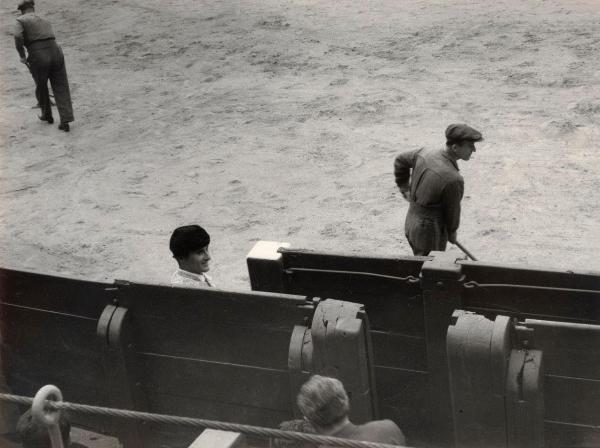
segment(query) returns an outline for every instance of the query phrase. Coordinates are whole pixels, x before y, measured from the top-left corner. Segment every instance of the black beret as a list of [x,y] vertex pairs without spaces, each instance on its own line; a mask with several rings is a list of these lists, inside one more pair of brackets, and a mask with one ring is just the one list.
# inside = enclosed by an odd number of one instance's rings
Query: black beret
[[210,237],[206,230],[198,225],[189,225],[176,228],[171,235],[169,247],[175,258],[184,258],[190,253],[208,246],[210,242]]
[[447,142],[470,141],[476,142],[484,140],[481,133],[473,128],[465,124],[452,124],[447,127],[445,133]]

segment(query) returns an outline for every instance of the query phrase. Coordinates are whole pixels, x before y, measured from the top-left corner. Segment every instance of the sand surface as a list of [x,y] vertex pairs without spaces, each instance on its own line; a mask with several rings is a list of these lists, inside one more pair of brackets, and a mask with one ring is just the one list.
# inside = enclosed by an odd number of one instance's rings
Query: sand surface
[[459,239],[483,261],[541,266],[582,271],[600,271],[600,3],[596,0],[478,0],[342,1],[56,0],[38,3],[38,12],[51,20],[66,57],[76,118],[69,135],[37,120],[32,78],[19,60],[9,33],[15,18],[14,2],[4,1],[0,8],[0,266],[105,281],[117,278],[152,283],[167,283],[175,266],[167,247],[170,233],[175,226],[198,222],[212,234],[213,279],[224,288],[249,289],[245,256],[258,239],[288,241],[295,247],[341,252],[393,256],[411,254],[402,229],[407,206],[393,183],[393,158],[397,153],[421,146],[442,146],[444,129],[451,122],[466,122],[483,131],[485,139],[470,162],[460,164],[466,187]]

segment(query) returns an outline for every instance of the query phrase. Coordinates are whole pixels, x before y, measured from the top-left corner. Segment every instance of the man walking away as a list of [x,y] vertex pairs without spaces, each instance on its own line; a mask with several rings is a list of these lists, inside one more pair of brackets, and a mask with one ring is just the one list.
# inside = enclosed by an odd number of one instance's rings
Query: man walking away
[[17,19],[14,35],[15,45],[20,57],[21,62],[29,66],[36,84],[36,96],[41,109],[40,120],[50,123],[54,123],[48,87],[48,81],[50,81],[60,117],[59,129],[66,132],[70,131],[69,122],[74,121],[70,92],[62,48],[56,44],[55,37],[51,24],[44,19],[36,15],[34,9],[34,0],[20,0],[18,5],[21,15]]
[[403,153],[396,157],[394,165],[395,180],[403,196],[410,203],[405,223],[405,233],[414,255],[427,255],[432,251],[445,251],[447,242],[456,243],[460,221],[461,205],[464,189],[464,181],[459,172],[457,160],[467,161],[476,150],[475,143],[483,140],[482,133],[465,124],[451,124],[446,130],[446,147],[438,150],[430,150],[423,148]]

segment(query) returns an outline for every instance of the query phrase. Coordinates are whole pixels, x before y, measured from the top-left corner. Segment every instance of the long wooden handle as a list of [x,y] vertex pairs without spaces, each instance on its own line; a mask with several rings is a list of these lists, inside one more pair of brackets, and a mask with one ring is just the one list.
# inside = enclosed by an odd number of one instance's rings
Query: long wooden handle
[[474,257],[460,242],[456,241],[454,244],[462,251],[471,259],[474,261],[478,261],[477,258]]

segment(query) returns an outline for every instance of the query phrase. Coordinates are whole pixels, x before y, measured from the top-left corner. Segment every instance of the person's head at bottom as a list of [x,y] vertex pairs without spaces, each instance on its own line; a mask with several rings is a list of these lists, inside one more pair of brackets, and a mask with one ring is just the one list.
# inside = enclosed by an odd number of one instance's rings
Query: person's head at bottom
[[209,251],[210,237],[207,231],[198,225],[187,225],[175,229],[172,234],[170,240],[170,249],[179,266],[182,270],[196,274],[203,274],[209,271],[209,263],[211,259]]
[[337,379],[318,375],[314,375],[302,386],[297,398],[297,403],[300,410],[306,419],[315,429],[319,434],[331,434],[338,428],[348,422],[349,404],[349,399],[342,383]]
[[[34,418],[30,409],[19,418],[17,425],[17,434],[22,444],[23,448],[52,448],[52,446],[47,426],[39,422]],[[67,448],[70,444],[70,434],[71,426],[66,414],[62,411],[59,420],[59,427],[64,447]]]

